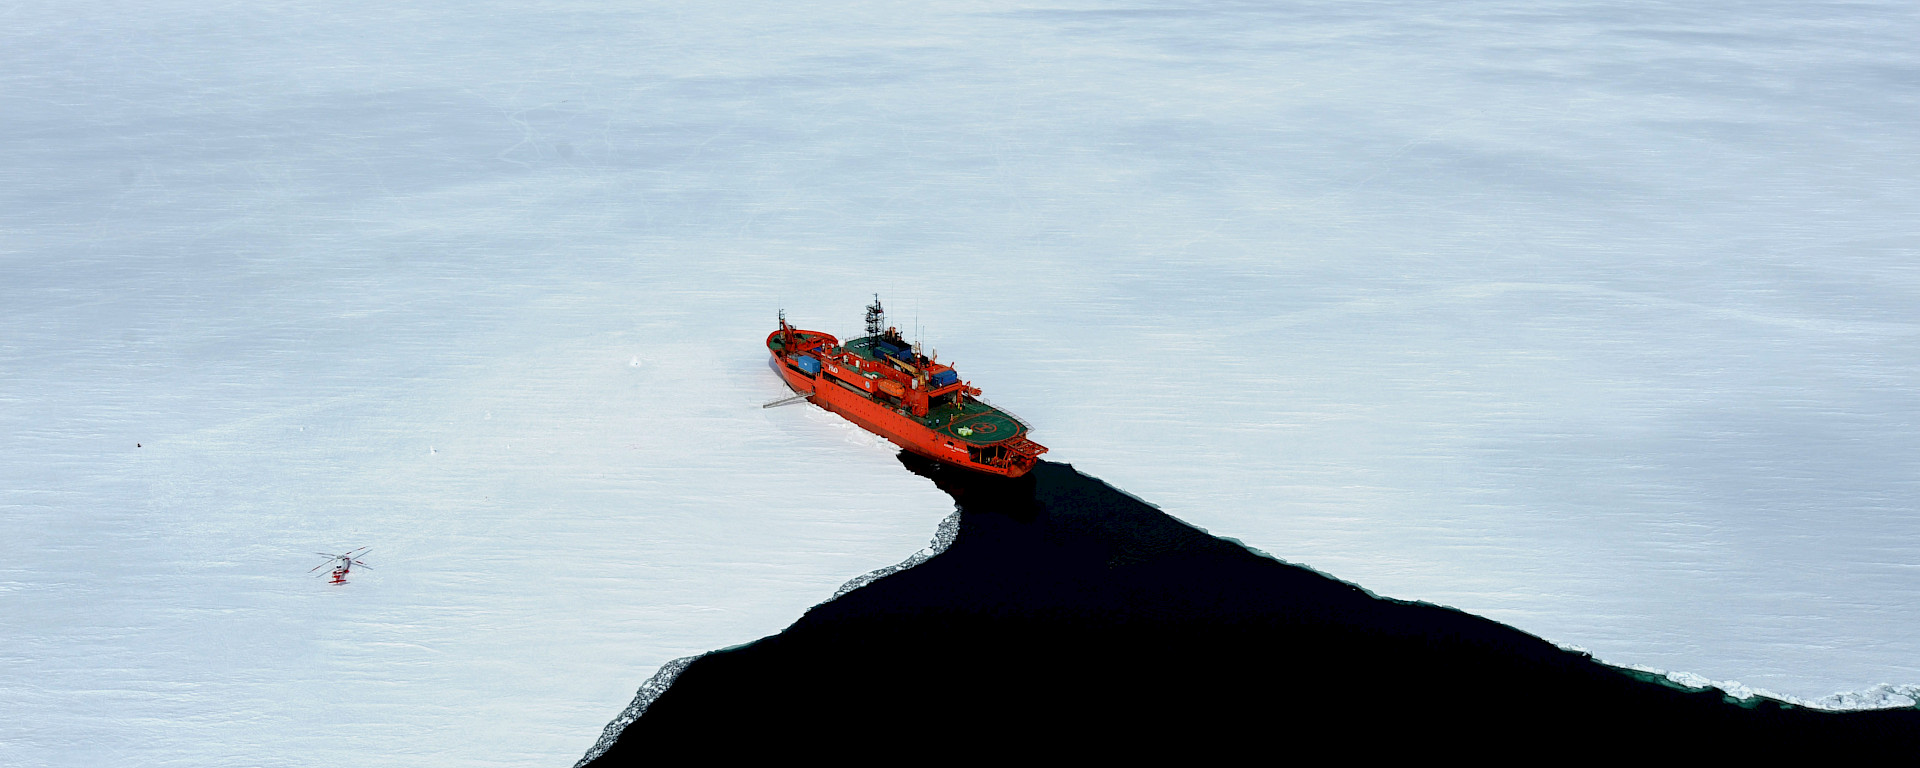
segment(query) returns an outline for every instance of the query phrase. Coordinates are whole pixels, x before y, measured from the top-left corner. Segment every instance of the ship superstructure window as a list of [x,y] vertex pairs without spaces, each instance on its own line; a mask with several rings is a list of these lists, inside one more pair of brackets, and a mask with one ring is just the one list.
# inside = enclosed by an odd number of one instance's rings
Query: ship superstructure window
[[1002,445],[994,445],[982,446],[968,445],[969,458],[975,462],[989,464],[997,464],[1005,460],[1006,454],[1006,448]]

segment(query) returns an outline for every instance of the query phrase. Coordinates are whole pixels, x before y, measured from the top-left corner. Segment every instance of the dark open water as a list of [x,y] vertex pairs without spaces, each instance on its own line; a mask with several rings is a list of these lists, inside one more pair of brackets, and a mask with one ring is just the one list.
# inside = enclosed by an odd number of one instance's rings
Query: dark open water
[[693,661],[593,765],[604,767],[700,759],[972,759],[1194,757],[1305,757],[1308,746],[1335,747],[1350,755],[1454,753],[1556,759],[1572,754],[1644,758],[1661,749],[1776,758],[1795,748],[1835,757],[1920,750],[1920,709],[1829,714],[1759,698],[1737,702],[1716,691],[1690,691],[1640,673],[1609,667],[1508,626],[1452,609],[1375,597],[1361,588],[1206,534],[1066,464],[1044,463],[1019,481],[988,478],[902,456],[902,462],[952,495],[960,508],[958,534],[943,553],[817,606],[780,634]]

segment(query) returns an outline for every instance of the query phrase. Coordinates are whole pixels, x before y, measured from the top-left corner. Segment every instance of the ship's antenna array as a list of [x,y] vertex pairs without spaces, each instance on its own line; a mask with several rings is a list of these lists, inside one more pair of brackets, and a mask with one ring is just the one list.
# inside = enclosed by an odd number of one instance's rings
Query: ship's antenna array
[[866,308],[866,334],[870,337],[880,336],[884,329],[884,309],[878,295],[874,293],[874,302]]

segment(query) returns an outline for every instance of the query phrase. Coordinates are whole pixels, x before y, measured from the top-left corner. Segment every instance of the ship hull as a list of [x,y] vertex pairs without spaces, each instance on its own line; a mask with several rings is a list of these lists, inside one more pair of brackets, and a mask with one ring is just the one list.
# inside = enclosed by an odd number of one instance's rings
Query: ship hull
[[1024,462],[1006,467],[1000,467],[972,462],[965,447],[951,442],[907,416],[903,416],[884,405],[857,394],[822,378],[816,379],[784,365],[776,365],[786,384],[796,392],[813,392],[808,401],[888,440],[903,450],[937,461],[981,472],[1010,477],[1019,477],[1031,470],[1033,464]]
[[[1037,462],[1037,455],[1046,449],[1024,439],[1024,429],[1016,430],[1015,439],[985,443],[976,436],[970,440],[941,432],[924,424],[902,408],[877,399],[825,370],[805,371],[776,344],[777,333],[769,337],[769,349],[773,353],[775,369],[794,392],[808,394],[808,401],[892,442],[903,450],[946,464],[984,473],[1008,477],[1024,476]],[[809,338],[836,343],[831,336],[808,331]],[[996,455],[985,461],[976,460],[983,448]],[[1020,444],[1017,450],[1007,450],[1012,444]],[[838,371],[831,363],[827,369]]]

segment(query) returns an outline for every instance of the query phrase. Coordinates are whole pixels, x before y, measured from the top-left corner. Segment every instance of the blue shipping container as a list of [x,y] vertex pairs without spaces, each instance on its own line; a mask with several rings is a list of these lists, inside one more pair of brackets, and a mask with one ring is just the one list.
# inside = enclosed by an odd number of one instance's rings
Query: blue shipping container
[[811,376],[816,376],[820,373],[821,367],[820,361],[811,356],[805,355],[801,355],[794,358],[799,369]]
[[955,371],[950,369],[936,372],[931,378],[931,384],[933,388],[945,387],[958,381],[958,377]]

